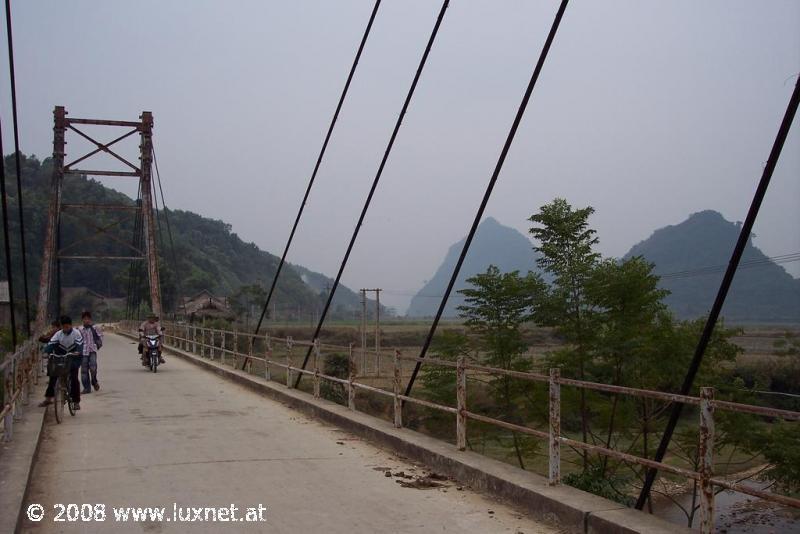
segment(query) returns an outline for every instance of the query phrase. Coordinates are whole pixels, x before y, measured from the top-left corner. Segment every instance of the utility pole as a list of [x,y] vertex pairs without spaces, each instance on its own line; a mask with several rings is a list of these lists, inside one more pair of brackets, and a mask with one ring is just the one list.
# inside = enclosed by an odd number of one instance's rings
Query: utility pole
[[376,314],[375,335],[375,339],[376,355],[380,354],[380,293],[383,289],[378,288],[374,289],[376,297]]
[[366,294],[367,289],[360,288],[362,309],[361,314],[361,344],[362,362],[361,369],[366,372],[366,308],[367,303]]
[[381,345],[380,334],[380,292],[383,290],[379,288],[370,289],[360,288],[362,307],[362,323],[361,327],[362,337],[362,368],[366,368],[366,325],[367,319],[366,315],[367,303],[367,292],[375,292],[375,297],[375,365],[376,375],[380,376],[380,349]]

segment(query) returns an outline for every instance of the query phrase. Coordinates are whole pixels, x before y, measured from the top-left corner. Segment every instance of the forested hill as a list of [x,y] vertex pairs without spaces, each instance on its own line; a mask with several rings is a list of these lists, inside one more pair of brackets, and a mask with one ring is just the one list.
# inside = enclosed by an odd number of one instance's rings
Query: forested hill
[[[171,249],[164,213],[159,213],[160,268],[165,309],[173,306],[179,293],[191,295],[205,289],[219,295],[231,295],[244,285],[257,284],[268,287],[275,273],[279,258],[239,238],[226,223],[181,210],[168,210],[168,215],[175,246],[175,255]],[[29,272],[29,284],[33,293],[38,290],[46,217],[50,196],[51,160],[40,161],[34,157],[22,157],[22,176]],[[62,287],[85,286],[108,297],[124,297],[127,292],[129,262],[63,261]],[[282,271],[274,299],[279,309],[291,309],[307,314],[320,308],[327,295],[314,284],[306,284],[296,268],[287,264]],[[123,204],[134,205],[134,200],[91,179],[70,176],[65,178],[63,203]],[[9,200],[9,212],[12,235],[12,259],[21,258],[18,228],[17,193],[13,155],[4,159]],[[82,214],[100,228],[123,219],[113,234],[127,241],[133,237],[134,213],[105,212],[101,210]],[[130,249],[107,238],[101,237],[95,240],[73,246],[67,251],[71,255],[104,253],[114,255],[130,255]],[[61,247],[68,246],[94,232],[91,225],[68,212],[62,215]],[[359,304],[357,294],[341,286],[334,301],[333,312],[350,317]],[[15,265],[15,279],[21,288],[21,270],[18,260]]]
[[[706,315],[713,302],[740,230],[740,225],[726,220],[717,211],[707,210],[693,214],[684,222],[656,230],[650,237],[631,248],[626,257],[641,255],[655,265],[655,272],[662,275],[660,286],[671,292],[665,301],[679,317],[690,318]],[[726,319],[738,322],[795,322],[800,320],[800,280],[795,279],[780,266],[771,261],[761,250],[754,246],[751,238],[748,242],[722,312]]]

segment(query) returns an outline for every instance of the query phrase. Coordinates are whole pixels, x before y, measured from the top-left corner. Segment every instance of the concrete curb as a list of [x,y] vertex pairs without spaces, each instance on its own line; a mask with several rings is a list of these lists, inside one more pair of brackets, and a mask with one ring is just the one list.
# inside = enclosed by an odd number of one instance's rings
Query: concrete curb
[[[209,371],[314,418],[346,430],[373,443],[386,448],[483,492],[507,502],[536,518],[557,526],[570,532],[627,534],[638,533],[670,533],[691,531],[645,513],[627,508],[620,504],[568,486],[549,486],[546,478],[469,451],[458,451],[452,445],[408,429],[397,429],[390,423],[363,413],[351,411],[345,407],[323,399],[315,399],[308,394],[220,364],[165,345],[165,350]],[[118,332],[122,335],[133,338],[128,333]]]
[[0,532],[20,532],[25,516],[25,508],[35,463],[39,454],[47,411],[36,406],[43,386],[40,376],[40,383],[33,388],[33,393],[21,421],[15,423],[12,442],[3,444],[3,452],[0,456],[2,463],[2,474],[0,478],[0,509],[5,513],[0,513]]

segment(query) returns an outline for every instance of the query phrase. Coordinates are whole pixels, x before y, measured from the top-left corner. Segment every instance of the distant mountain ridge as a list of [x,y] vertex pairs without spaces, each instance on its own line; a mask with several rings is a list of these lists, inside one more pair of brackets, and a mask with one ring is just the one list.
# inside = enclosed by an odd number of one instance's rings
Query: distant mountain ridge
[[[684,222],[658,229],[647,239],[633,246],[624,257],[641,256],[655,264],[655,272],[664,276],[659,285],[672,293],[664,300],[679,318],[692,318],[706,315],[712,305],[740,230],[740,225],[726,220],[719,212],[706,210],[691,215]],[[723,318],[736,322],[792,322],[800,320],[800,280],[795,279],[780,266],[774,263],[759,249],[752,244],[752,237],[748,242],[722,311]]]
[[[659,286],[672,292],[664,301],[679,318],[688,319],[705,316],[711,307],[739,233],[740,225],[726,220],[717,211],[707,210],[690,215],[684,222],[656,230],[650,237],[633,246],[624,257],[641,256],[655,265],[654,272],[663,276]],[[771,260],[749,240],[724,307],[722,317],[733,322],[800,322],[800,282]],[[446,317],[458,316],[457,306],[464,301],[456,291],[466,286],[466,279],[494,264],[504,272],[518,270],[523,273],[536,270],[537,255],[530,240],[517,230],[504,226],[492,218],[487,218],[481,224],[445,312]],[[464,242],[463,238],[451,247],[433,276],[412,299],[407,315],[413,317],[434,316]]]
[[[456,291],[465,288],[467,279],[486,270],[490,265],[494,265],[504,272],[519,271],[524,274],[530,271],[537,271],[536,262],[538,255],[533,249],[531,241],[519,231],[501,224],[494,218],[488,217],[480,223],[471,247],[444,312],[445,317],[456,317],[458,313],[457,306],[462,303],[462,297]],[[442,263],[433,276],[412,299],[407,314],[412,317],[427,317],[435,314],[466,239],[464,238],[450,247]]]

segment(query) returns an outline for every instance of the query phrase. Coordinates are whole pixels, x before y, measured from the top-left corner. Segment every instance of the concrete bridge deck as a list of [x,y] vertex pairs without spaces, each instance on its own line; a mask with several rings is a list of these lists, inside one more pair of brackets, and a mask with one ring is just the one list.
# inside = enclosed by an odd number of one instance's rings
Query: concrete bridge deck
[[[443,487],[428,489],[407,488],[398,483],[414,480],[393,475],[423,476],[427,471],[340,430],[309,419],[288,408],[172,356],[155,376],[138,365],[134,344],[126,338],[109,333],[99,359],[101,391],[83,397],[82,410],[59,426],[49,413],[25,505],[42,503],[46,517],[40,522],[23,521],[22,532],[258,532],[281,533],[321,532],[340,533],[382,532],[539,533],[554,532],[553,527],[536,522],[487,497],[445,480]],[[265,522],[174,522],[173,503],[180,507],[238,507],[237,517],[244,517],[246,508],[262,504],[267,508]],[[106,504],[105,522],[53,522],[54,504]],[[164,521],[116,522],[111,507],[166,507]]]

